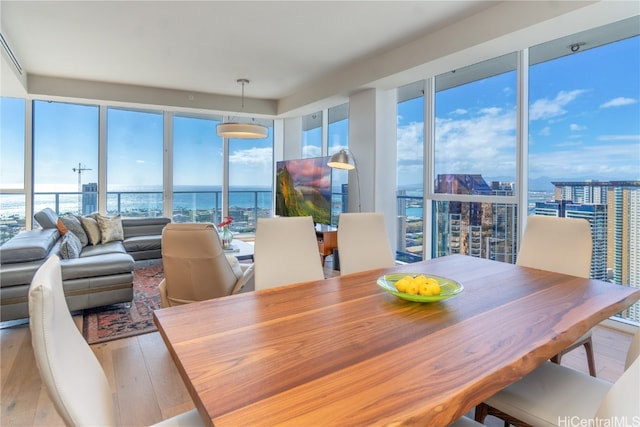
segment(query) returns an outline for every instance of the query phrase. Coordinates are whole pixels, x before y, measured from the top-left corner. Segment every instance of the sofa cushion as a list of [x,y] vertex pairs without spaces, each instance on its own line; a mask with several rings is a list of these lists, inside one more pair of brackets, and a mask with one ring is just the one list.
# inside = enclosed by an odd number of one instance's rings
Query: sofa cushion
[[161,235],[148,235],[144,236],[139,236],[127,238],[123,243],[126,251],[130,253],[135,252],[157,250],[161,249]]
[[148,218],[122,218],[122,223],[124,231],[124,235],[125,239],[138,236],[157,235],[161,235],[163,229],[171,220],[165,217],[154,217]]
[[76,216],[69,214],[66,215],[59,218],[59,219],[63,224],[67,231],[73,232],[80,241],[82,246],[87,246],[89,242],[88,237],[80,221]]
[[64,281],[72,279],[107,276],[116,274],[131,273],[134,267],[134,261],[132,257],[125,253],[110,253],[100,256],[92,256],[61,260],[62,272],[62,276]]
[[80,221],[87,235],[89,244],[94,245],[100,244],[102,239],[100,229],[96,220],[91,216],[80,216]]
[[83,248],[80,254],[80,257],[91,257],[114,253],[121,253],[125,255],[126,251],[122,241],[115,241],[113,242],[109,242],[105,244],[101,244],[93,246],[90,245]]
[[65,259],[78,258],[80,255],[82,249],[82,245],[78,237],[72,232],[68,232],[63,236],[60,248],[60,254],[61,258]]
[[47,257],[49,252],[56,242],[60,235],[58,229],[54,227],[41,230],[32,230],[22,232],[15,236],[0,247],[0,263],[5,264],[41,260]]
[[57,228],[57,222],[58,216],[51,208],[46,208],[34,214],[34,218],[43,229]]
[[112,217],[103,216],[99,214],[95,214],[95,218],[100,229],[101,237],[101,243],[107,243],[113,241],[124,240],[124,234],[120,214]]

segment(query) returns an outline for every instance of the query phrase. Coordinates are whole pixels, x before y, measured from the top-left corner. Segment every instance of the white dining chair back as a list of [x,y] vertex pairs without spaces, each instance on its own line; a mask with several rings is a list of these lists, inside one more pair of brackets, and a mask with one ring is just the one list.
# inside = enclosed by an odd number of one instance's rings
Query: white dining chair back
[[588,278],[590,273],[592,254],[592,236],[589,222],[584,219],[545,216],[539,215],[529,215],[527,219],[527,223],[517,257],[516,264],[528,267]]
[[[529,215],[527,219],[527,224],[517,257],[516,264],[523,266],[586,278],[590,277],[592,254],[592,237],[590,225],[586,219],[582,219],[536,215]],[[573,343],[551,359],[560,365],[563,355],[579,347],[584,347],[587,359],[590,374],[595,377],[596,370],[591,331],[588,331]]]
[[596,420],[631,420],[635,420],[634,422],[640,422],[640,358],[636,358],[630,366],[626,369],[622,375],[612,386],[601,403],[595,415]]
[[[29,305],[29,324],[36,363],[42,380],[57,411],[67,426],[117,426],[111,389],[100,363],[73,321],[64,296],[60,260],[54,254],[38,269],[32,280],[28,293]],[[195,409],[164,421],[157,425],[169,426],[184,425],[202,425],[201,419]]]
[[254,260],[255,268],[255,289],[260,290],[294,283],[325,279],[313,221],[311,216],[302,217],[287,217],[259,218],[256,227]]
[[366,213],[342,213],[339,217],[337,236],[338,242],[339,261],[341,274],[347,274],[379,268],[386,268],[395,266],[395,261],[386,232],[383,213],[379,212],[368,212]]
[[88,425],[112,426],[116,424],[111,390],[103,370],[97,359],[74,323],[64,296],[60,262],[56,255],[50,257],[37,271],[32,280],[29,291],[29,324],[36,363],[42,379],[59,414],[67,425],[83,426]]
[[636,331],[632,338],[626,357],[625,362],[625,369],[627,369],[636,359],[640,358],[640,326]]

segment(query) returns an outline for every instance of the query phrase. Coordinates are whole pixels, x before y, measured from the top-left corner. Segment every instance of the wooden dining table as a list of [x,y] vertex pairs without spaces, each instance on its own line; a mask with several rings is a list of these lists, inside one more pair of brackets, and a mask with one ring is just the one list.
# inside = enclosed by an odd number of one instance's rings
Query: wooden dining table
[[[236,295],[154,311],[155,322],[204,422],[212,426],[333,426],[398,425],[447,426],[483,400],[536,368],[597,324],[630,306],[640,298],[639,289],[461,255],[453,255],[421,262]],[[453,297],[439,302],[419,303],[397,298],[376,285],[378,277],[395,272],[441,276],[459,283],[465,290]]]

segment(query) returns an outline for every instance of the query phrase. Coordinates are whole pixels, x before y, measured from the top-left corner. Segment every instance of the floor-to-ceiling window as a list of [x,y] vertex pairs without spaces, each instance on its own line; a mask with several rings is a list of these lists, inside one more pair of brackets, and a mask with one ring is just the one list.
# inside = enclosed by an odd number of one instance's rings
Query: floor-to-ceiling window
[[[640,38],[636,19],[598,29],[598,38],[591,32],[574,35],[571,40],[557,40],[530,48],[529,91],[529,134],[528,159],[529,213],[587,219],[591,225],[593,244],[591,277],[640,288],[640,99]],[[640,321],[640,304],[635,304],[621,315],[636,322]]]
[[322,155],[322,140],[323,136],[322,131],[323,116],[322,111],[319,111],[302,117],[302,157],[305,158],[318,157]]
[[154,217],[163,216],[163,115],[159,112],[148,112],[109,108],[107,114],[107,214],[119,213],[127,217],[145,216]]
[[220,123],[220,119],[200,118],[181,116],[173,116],[173,221],[178,222],[211,222],[216,224],[221,221],[222,199],[223,158],[223,138],[217,135],[216,126]]
[[[426,129],[433,132],[435,142],[424,151],[433,154],[433,160],[425,159],[425,199],[431,198],[431,257],[459,253],[515,263],[518,247],[518,231],[526,218],[519,218],[523,213],[584,218],[590,222],[593,236],[592,277],[640,288],[640,103],[640,42],[638,16],[630,19],[547,43],[509,55],[448,72],[434,77],[434,117],[427,117]],[[398,88],[398,202],[401,207],[406,196],[402,189],[403,154],[408,153],[407,140],[415,147],[420,139],[412,129],[411,113],[416,116],[415,129],[419,130],[425,123],[419,117],[430,100],[408,86]],[[620,315],[635,322],[640,321],[640,303]],[[518,104],[517,93],[527,102]],[[518,117],[529,120],[518,126]],[[518,112],[519,104],[527,110]],[[517,72],[519,62],[522,73]]]
[[398,259],[408,262],[423,260],[423,222],[424,216],[423,205],[424,183],[424,81],[419,81],[414,83],[398,88],[397,125],[397,194],[398,206],[397,210],[398,226],[397,234],[398,240],[396,247]]
[[227,215],[233,217],[233,222],[230,227],[233,232],[243,234],[254,234],[257,218],[272,216],[272,191],[274,178],[273,163],[273,121],[265,120],[255,122],[268,128],[268,137],[261,139],[228,139],[228,180],[229,184],[228,199],[228,210]]
[[517,54],[512,54],[436,76],[435,81],[435,137],[432,181],[433,185],[433,229],[432,256],[440,256],[457,253],[509,262],[515,262],[517,227],[515,190],[516,176],[516,115],[517,75],[516,70]]
[[48,207],[59,213],[87,214],[97,211],[97,190],[98,174],[99,108],[95,106],[47,101],[33,101],[33,166],[34,212]]
[[0,101],[0,152],[0,245],[26,228],[26,196],[24,167],[25,163],[25,99],[2,97]]
[[[349,104],[345,103],[328,109],[327,115],[328,119],[327,133],[328,135],[328,150],[327,155],[330,156],[338,152],[343,149],[348,149]],[[331,221],[333,225],[337,225],[340,213],[346,208],[348,193],[347,187],[349,171],[338,169],[332,169],[331,177],[332,179],[332,192],[331,213],[332,217]]]

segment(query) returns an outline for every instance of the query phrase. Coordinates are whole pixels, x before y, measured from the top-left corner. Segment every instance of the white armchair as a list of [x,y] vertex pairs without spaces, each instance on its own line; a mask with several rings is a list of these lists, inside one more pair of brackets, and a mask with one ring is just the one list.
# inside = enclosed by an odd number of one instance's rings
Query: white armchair
[[172,223],[165,227],[162,234],[162,256],[165,278],[159,285],[160,293],[163,307],[183,304],[225,296],[237,293],[244,287],[249,287],[253,277],[253,264],[241,264],[231,255],[224,252],[214,225],[210,223]]

